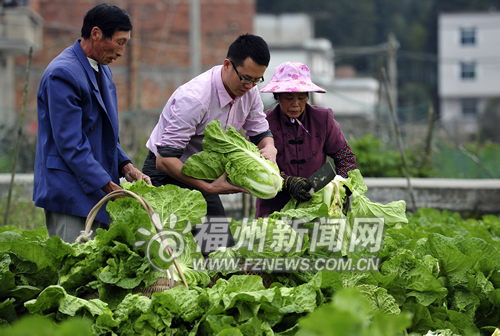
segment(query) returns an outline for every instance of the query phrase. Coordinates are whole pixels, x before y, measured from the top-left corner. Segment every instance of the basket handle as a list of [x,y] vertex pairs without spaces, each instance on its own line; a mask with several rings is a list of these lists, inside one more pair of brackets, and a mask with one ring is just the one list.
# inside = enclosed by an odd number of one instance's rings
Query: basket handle
[[[132,197],[139,201],[140,203],[147,212],[155,228],[161,239],[160,244],[164,244],[163,248],[168,255],[172,257],[176,268],[182,280],[185,287],[189,290],[189,287],[179,264],[165,238],[162,232],[163,228],[159,217],[150,204],[142,197],[130,191],[122,189],[124,190],[116,190],[108,194],[99,201],[90,211],[86,219],[85,229],[75,241],[79,243],[84,243],[90,240],[92,232],[91,228],[98,211],[102,206],[105,203],[110,199],[121,196],[127,196]],[[170,265],[169,271],[172,283],[171,285],[173,288],[174,274],[171,266]]]

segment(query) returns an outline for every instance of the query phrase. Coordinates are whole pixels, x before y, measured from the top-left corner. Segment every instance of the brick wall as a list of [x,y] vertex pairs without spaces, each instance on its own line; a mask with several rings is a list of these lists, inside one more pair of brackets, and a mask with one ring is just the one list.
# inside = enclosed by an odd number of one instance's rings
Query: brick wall
[[[119,112],[135,109],[135,116],[148,119],[133,123],[141,126],[133,133],[135,138],[140,138],[151,131],[166,101],[176,88],[190,79],[189,40],[189,0],[111,0],[107,2],[125,9],[131,17],[134,28],[131,41],[127,47],[125,55],[111,65],[118,94]],[[32,0],[30,6],[44,18],[43,41],[43,48],[33,55],[25,118],[29,136],[35,137],[36,132],[36,94],[41,76],[48,63],[63,50],[79,38],[84,15],[89,9],[105,1],[89,0]],[[253,32],[253,17],[255,13],[255,0],[199,0],[201,7],[201,58],[203,71],[222,62],[231,43],[240,34]],[[27,57],[18,57],[16,61],[16,102],[20,110]]]

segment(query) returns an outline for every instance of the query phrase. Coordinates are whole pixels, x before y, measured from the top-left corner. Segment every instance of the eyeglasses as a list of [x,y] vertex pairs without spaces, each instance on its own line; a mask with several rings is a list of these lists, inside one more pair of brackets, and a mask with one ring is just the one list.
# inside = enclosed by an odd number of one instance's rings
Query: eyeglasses
[[237,70],[235,65],[234,65],[233,61],[229,59],[229,60],[231,63],[242,84],[248,84],[252,83],[254,85],[260,84],[260,83],[264,82],[264,77],[259,78],[261,79],[253,80],[249,80],[242,77]]

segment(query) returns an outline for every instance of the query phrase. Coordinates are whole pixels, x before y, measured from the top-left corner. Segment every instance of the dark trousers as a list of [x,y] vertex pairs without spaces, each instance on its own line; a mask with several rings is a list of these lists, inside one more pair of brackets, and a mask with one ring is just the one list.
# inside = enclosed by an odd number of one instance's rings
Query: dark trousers
[[[230,229],[227,217],[222,203],[218,195],[210,195],[202,194],[206,201],[207,205],[207,211],[206,220],[204,224],[193,227],[192,232],[194,237],[201,249],[203,255],[207,255],[215,250],[219,246],[227,247],[235,245]],[[143,173],[147,174],[151,179],[152,185],[157,187],[169,184],[192,190],[193,188],[156,169],[156,155],[150,151],[145,161],[143,169]]]

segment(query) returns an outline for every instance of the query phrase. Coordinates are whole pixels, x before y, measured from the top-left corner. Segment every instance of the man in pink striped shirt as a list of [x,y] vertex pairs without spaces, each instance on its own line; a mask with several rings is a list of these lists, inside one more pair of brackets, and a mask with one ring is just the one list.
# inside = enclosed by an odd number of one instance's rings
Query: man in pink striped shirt
[[250,140],[257,145],[262,156],[276,163],[276,150],[266,117],[262,101],[256,85],[264,80],[263,75],[269,63],[270,55],[267,44],[261,37],[247,34],[238,37],[230,46],[224,63],[201,74],[177,89],[168,100],[146,145],[150,151],[144,165],[143,172],[151,177],[152,184],[156,186],[171,184],[201,191],[207,202],[207,216],[225,216],[225,212],[218,195],[242,192],[249,193],[244,189],[228,183],[226,173],[212,183],[189,177],[180,172],[185,161],[193,154],[201,151],[205,127],[211,120],[220,120],[222,127],[233,126],[238,131],[243,128]]

